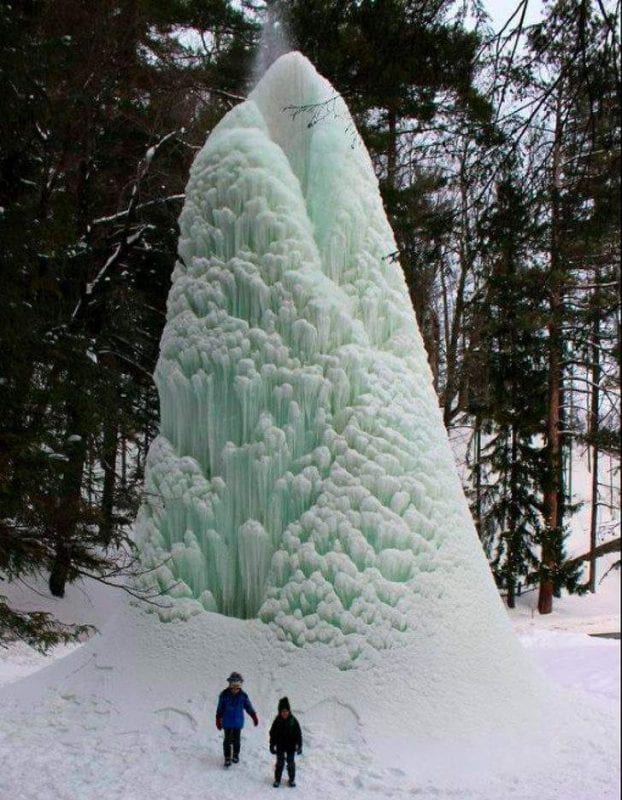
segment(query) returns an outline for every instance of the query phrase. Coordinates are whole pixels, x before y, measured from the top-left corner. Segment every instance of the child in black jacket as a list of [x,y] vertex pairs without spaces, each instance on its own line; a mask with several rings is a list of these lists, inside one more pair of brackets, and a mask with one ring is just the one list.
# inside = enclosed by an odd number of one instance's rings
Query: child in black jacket
[[286,760],[290,788],[295,786],[295,754],[302,755],[302,736],[300,726],[295,717],[291,713],[290,706],[287,696],[279,699],[278,713],[273,722],[270,731],[270,752],[277,755],[273,787],[279,787],[284,765]]

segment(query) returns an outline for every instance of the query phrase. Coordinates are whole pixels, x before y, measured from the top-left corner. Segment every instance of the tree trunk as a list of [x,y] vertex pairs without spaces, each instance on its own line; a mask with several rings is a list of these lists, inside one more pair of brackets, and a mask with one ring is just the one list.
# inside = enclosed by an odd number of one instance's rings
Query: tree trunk
[[458,345],[462,324],[464,309],[466,281],[473,264],[473,254],[470,244],[472,236],[469,223],[468,212],[469,202],[466,163],[467,155],[464,151],[461,166],[461,176],[460,180],[461,202],[460,271],[454,304],[450,335],[447,344],[447,373],[445,389],[443,395],[443,417],[445,426],[449,428],[453,415],[453,405],[459,382],[458,377],[459,368],[458,361]]
[[[592,455],[591,507],[590,522],[590,550],[589,573],[589,592],[596,593],[596,556],[598,521],[599,449],[598,437],[599,429],[600,383],[601,373],[599,339],[600,335],[600,317],[598,307],[598,296],[594,304],[594,317],[592,329],[591,389],[590,426],[590,432]],[[596,266],[595,283],[597,285],[600,278],[600,271]]]
[[79,395],[79,382],[75,380],[71,382],[74,387],[74,395],[67,403],[67,422],[65,436],[65,452],[67,460],[62,479],[60,495],[56,500],[56,505],[52,535],[54,541],[55,553],[52,563],[49,579],[49,587],[53,596],[64,597],[66,583],[70,576],[72,564],[72,542],[76,534],[76,527],[80,519],[81,505],[82,476],[87,453],[85,428],[80,408]]
[[510,609],[515,607],[516,567],[518,558],[517,551],[518,505],[517,499],[518,489],[517,467],[518,461],[518,444],[516,426],[512,423],[511,436],[511,456],[510,479],[510,504],[507,559],[507,604]]
[[127,488],[127,439],[124,433],[122,433],[120,443],[121,465],[120,483],[121,489],[125,494]]
[[116,475],[116,463],[118,444],[118,409],[116,360],[113,354],[107,353],[101,359],[102,366],[109,374],[109,378],[106,383],[107,387],[103,422],[104,426],[101,458],[104,475],[101,504],[101,512],[100,533],[103,543],[109,544],[113,535],[114,498]]
[[560,222],[561,163],[562,159],[561,146],[562,123],[561,118],[561,92],[560,88],[556,125],[556,139],[554,143],[551,190],[551,234],[550,245],[548,345],[549,349],[548,402],[546,429],[546,471],[543,502],[545,530],[541,558],[541,576],[538,601],[538,609],[541,614],[551,613],[553,609],[554,585],[553,575],[557,569],[554,543],[559,534],[560,416],[560,391],[562,376],[562,341],[563,295],[560,252],[561,243]]
[[561,300],[561,294],[557,287],[551,293],[551,320],[549,324],[549,372],[546,457],[547,463],[547,472],[544,496],[545,538],[542,548],[541,558],[543,570],[540,586],[538,608],[541,614],[551,613],[553,607],[554,585],[552,575],[556,568],[554,538],[558,536],[559,504],[560,445],[559,434],[559,421],[561,366],[561,341],[559,321]]
[[388,135],[387,158],[387,182],[392,189],[397,189],[397,117],[395,109],[390,108],[387,112]]
[[478,535],[481,541],[482,535],[482,479],[481,456],[481,419],[478,414],[475,421],[474,441],[475,459],[475,524]]

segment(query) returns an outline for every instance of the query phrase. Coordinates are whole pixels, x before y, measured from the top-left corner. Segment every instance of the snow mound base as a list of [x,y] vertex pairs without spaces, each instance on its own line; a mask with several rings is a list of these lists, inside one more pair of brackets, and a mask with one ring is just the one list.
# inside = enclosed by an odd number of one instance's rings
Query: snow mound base
[[[476,701],[447,687],[429,720],[420,708],[419,675],[410,667],[414,653],[403,647],[381,668],[370,666],[346,672],[313,656],[313,651],[279,643],[270,629],[257,620],[244,621],[206,612],[185,622],[162,623],[157,616],[127,606],[98,635],[75,652],[46,669],[0,689],[3,712],[0,718],[0,798],[14,800],[149,800],[173,794],[183,800],[271,798],[273,759],[269,754],[267,732],[281,696],[287,694],[304,731],[304,755],[298,759],[297,793],[301,798],[335,800],[385,798],[429,800],[496,800],[513,797],[527,800],[617,800],[619,775],[616,724],[611,709],[590,705],[585,695],[550,690],[536,711],[516,709],[512,720],[496,719]],[[240,670],[261,722],[258,729],[249,724],[243,730],[241,763],[228,772],[222,769],[222,740],[214,725],[215,702],[231,669]]]

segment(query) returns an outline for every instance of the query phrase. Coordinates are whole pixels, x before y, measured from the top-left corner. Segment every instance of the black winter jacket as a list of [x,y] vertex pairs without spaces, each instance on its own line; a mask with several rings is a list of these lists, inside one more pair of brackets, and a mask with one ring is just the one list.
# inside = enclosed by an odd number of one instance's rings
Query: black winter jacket
[[290,713],[287,719],[283,719],[280,714],[275,718],[270,729],[270,746],[276,746],[278,749],[290,751],[302,748],[302,737],[300,725],[295,717]]

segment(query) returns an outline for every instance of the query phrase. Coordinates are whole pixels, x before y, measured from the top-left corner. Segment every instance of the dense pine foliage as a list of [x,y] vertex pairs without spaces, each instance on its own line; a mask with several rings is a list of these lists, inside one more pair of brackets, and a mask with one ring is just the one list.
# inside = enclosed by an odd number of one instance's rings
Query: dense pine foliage
[[[545,6],[541,23],[526,27],[524,0],[501,32],[493,32],[482,5],[401,0],[254,2],[219,0],[15,0],[0,7],[0,245],[2,277],[0,340],[0,581],[43,571],[55,596],[81,574],[113,579],[134,568],[128,532],[139,502],[144,458],[159,421],[153,374],[176,246],[176,225],[190,162],[216,121],[246,94],[255,74],[289,46],[299,48],[346,97],[375,164],[390,221],[395,229],[401,262],[428,352],[446,424],[470,429],[468,487],[476,523],[500,589],[512,606],[523,585],[539,586],[539,609],[546,614],[560,588],[595,590],[601,527],[603,457],[617,459],[620,428],[620,305],[619,301],[620,79],[619,9],[588,0],[558,0]],[[571,507],[570,454],[576,445],[590,450],[593,479],[589,576],[582,577],[582,562],[566,558],[564,543]],[[18,636],[43,647],[84,631],[10,608],[0,593],[0,640]],[[330,100],[321,106],[296,110],[318,126],[331,111]]]

